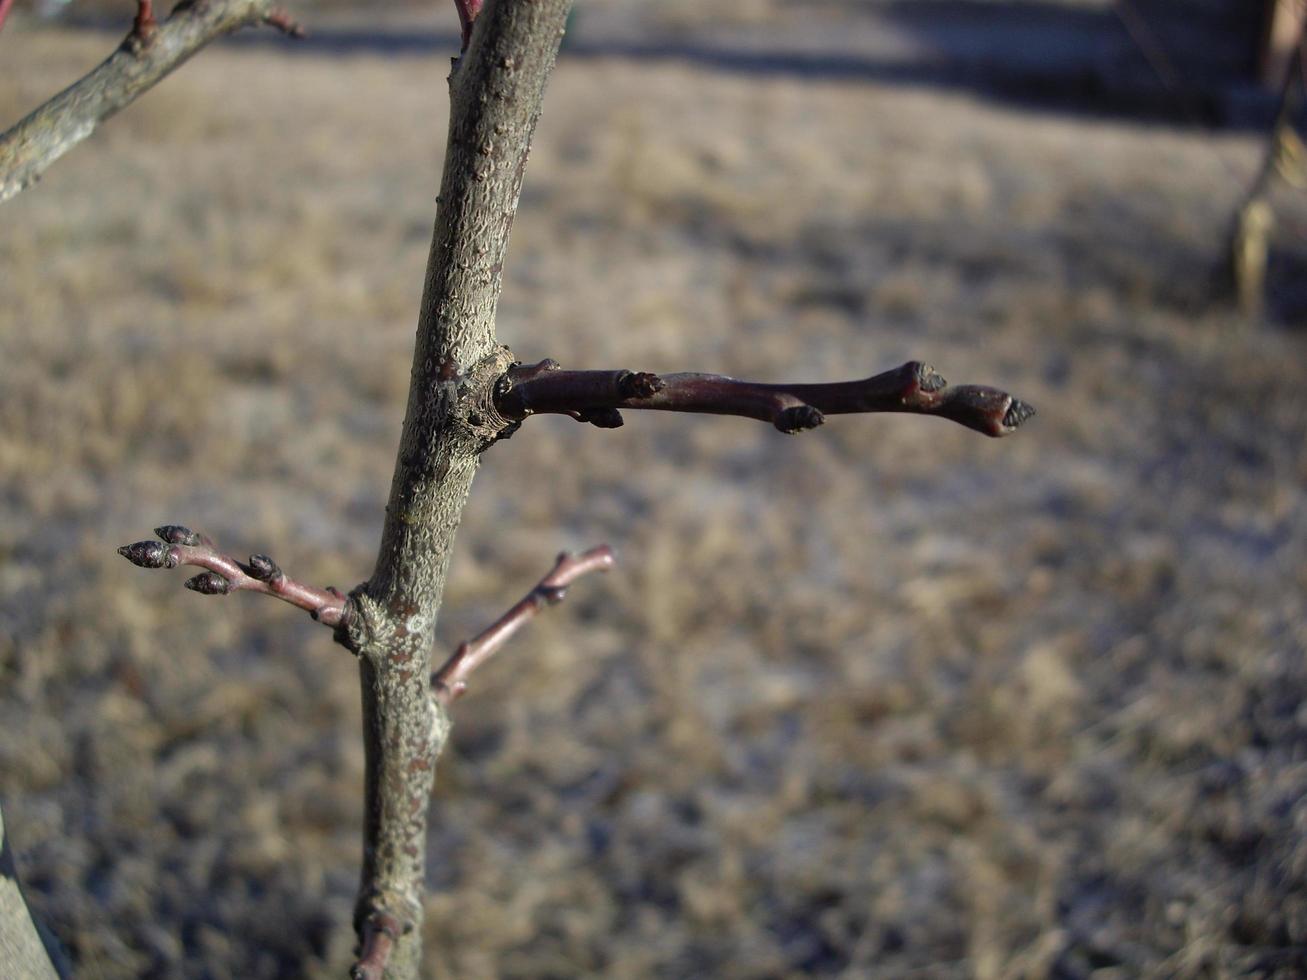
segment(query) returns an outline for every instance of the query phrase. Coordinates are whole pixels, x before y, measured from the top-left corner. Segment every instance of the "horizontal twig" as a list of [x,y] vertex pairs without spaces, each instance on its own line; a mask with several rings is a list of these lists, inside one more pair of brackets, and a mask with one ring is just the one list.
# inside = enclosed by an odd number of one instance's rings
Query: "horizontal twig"
[[241,27],[266,23],[294,36],[303,32],[269,0],[183,0],[163,23],[156,22],[150,0],[140,0],[132,29],[110,57],[66,90],[59,93],[0,136],[0,202],[7,200],[38,180],[43,172],[56,160],[92,134],[100,123],[135,100],[208,43]]
[[771,423],[781,432],[796,433],[822,425],[827,415],[865,413],[905,413],[939,416],[995,438],[1012,432],[1035,413],[1033,407],[996,388],[973,385],[950,386],[931,366],[915,361],[864,380],[822,384],[763,384],[696,372],[660,375],[627,371],[574,371],[561,369],[556,361],[546,360],[533,365],[514,367],[501,378],[495,407],[507,421],[518,422],[533,414],[565,414],[604,428],[622,425],[620,410],[638,409],[743,416]]
[[309,612],[315,620],[332,627],[340,625],[346,617],[346,597],[335,588],[320,589],[290,579],[270,557],[260,554],[252,555],[245,564],[220,552],[208,537],[179,525],[165,525],[154,530],[160,540],[147,540],[120,547],[117,552],[137,566],[147,568],[173,568],[183,565],[206,569],[185,583],[186,587],[202,594],[225,594],[235,591],[251,591],[273,596]]
[[432,674],[431,683],[435,699],[447,706],[465,693],[469,675],[488,659],[515,633],[545,607],[562,601],[570,584],[579,578],[593,571],[606,571],[615,564],[615,555],[609,546],[601,545],[575,556],[565,553],[559,555],[553,568],[531,591],[488,628],[469,641],[463,642],[441,668]]

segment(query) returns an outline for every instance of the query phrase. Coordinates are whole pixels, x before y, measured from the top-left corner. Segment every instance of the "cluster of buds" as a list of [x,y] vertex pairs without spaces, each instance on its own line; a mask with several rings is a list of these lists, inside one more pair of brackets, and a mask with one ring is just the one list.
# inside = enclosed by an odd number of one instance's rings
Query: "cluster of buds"
[[154,529],[158,540],[147,540],[119,547],[118,552],[138,567],[171,569],[181,565],[193,565],[205,570],[185,582],[186,588],[204,595],[225,595],[238,590],[254,591],[272,595],[307,611],[317,620],[332,626],[340,624],[345,615],[346,598],[336,589],[318,589],[289,579],[275,561],[265,554],[252,554],[245,563],[219,552],[208,537],[182,525],[165,525]]

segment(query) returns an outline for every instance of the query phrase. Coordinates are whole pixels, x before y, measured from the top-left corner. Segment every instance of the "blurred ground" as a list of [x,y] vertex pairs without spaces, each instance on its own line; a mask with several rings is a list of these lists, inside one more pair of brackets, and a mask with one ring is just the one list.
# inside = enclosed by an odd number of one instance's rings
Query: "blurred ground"
[[[488,454],[462,533],[439,637],[448,649],[518,598],[560,549],[611,541],[623,563],[531,627],[460,702],[452,749],[441,762],[430,849],[429,966],[432,977],[1016,978],[1297,977],[1307,971],[1307,615],[1307,437],[1303,201],[1282,193],[1269,325],[1246,329],[1213,300],[1213,277],[1228,220],[1261,155],[1255,137],[1024,111],[959,90],[591,55],[563,61],[552,84],[510,254],[500,333],[524,359],[799,380],[862,376],[921,356],[953,380],[997,383],[1036,403],[1041,415],[1016,437],[994,442],[931,418],[843,418],[798,438],[744,420],[633,416],[615,433],[542,418]],[[370,571],[397,440],[444,129],[444,56],[319,55],[245,46],[208,51],[4,208],[0,241],[0,796],[35,908],[89,978],[343,976],[359,855],[362,761],[354,664],[303,615],[268,601],[202,598],[181,589],[182,574],[143,574],[113,553],[161,522],[191,523],[236,551],[267,551],[304,579],[350,587]],[[26,25],[0,34],[0,115],[7,122],[103,57],[114,37]]]

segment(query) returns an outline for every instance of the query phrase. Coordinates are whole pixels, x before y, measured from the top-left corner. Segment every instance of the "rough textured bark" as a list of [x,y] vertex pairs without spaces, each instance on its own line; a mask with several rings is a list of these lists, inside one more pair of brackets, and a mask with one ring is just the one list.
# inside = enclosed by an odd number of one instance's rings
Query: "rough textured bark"
[[24,899],[3,817],[0,810],[0,964],[5,976],[30,978],[30,980],[56,980],[60,975],[47,952]]
[[377,563],[371,578],[351,594],[351,614],[338,636],[360,659],[367,768],[363,871],[355,919],[365,957],[373,933],[397,931],[385,976],[411,978],[418,973],[428,804],[436,759],[449,732],[449,718],[430,694],[431,652],[452,545],[481,452],[507,427],[492,404],[495,383],[514,360],[495,340],[494,324],[505,253],[531,140],[571,0],[507,0],[489,3],[476,20],[470,43],[450,74],[451,112],[445,163],[418,330],[408,404]]
[[7,200],[37,181],[52,163],[92,134],[101,122],[124,108],[211,41],[242,27],[266,22],[292,34],[299,29],[273,7],[271,0],[205,0],[181,3],[161,25],[150,19],[147,31],[139,21],[115,52],[94,70],[38,108],[0,136],[0,202]]

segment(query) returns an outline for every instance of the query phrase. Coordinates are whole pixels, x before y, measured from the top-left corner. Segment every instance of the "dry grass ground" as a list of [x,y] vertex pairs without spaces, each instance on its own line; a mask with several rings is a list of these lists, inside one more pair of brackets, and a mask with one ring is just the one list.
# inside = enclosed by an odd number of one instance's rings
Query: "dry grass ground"
[[[735,74],[682,65],[590,58],[563,62],[553,83],[513,240],[501,333],[523,358],[652,370],[701,369],[766,379],[852,378],[922,356],[955,381],[997,382],[1038,404],[1041,415],[1017,437],[997,443],[929,418],[840,419],[798,438],[743,420],[634,416],[616,433],[543,418],[488,454],[461,537],[439,638],[449,648],[519,596],[558,550],[611,541],[623,564],[530,628],[462,701],[434,803],[427,927],[433,977],[1009,978],[1302,976],[1307,967],[1307,401],[1307,337],[1281,323],[1244,331],[1210,299],[1210,277],[1229,215],[1260,154],[1253,139],[1022,112],[956,92]],[[362,761],[354,664],[302,615],[263,600],[201,598],[113,553],[166,520],[194,524],[233,549],[264,550],[310,581],[350,586],[370,571],[399,428],[444,126],[443,58],[319,57],[260,47],[206,52],[0,213],[0,790],[34,905],[88,978],[342,976],[359,853]],[[110,37],[29,29],[0,36],[0,114],[8,120],[101,57]]]

